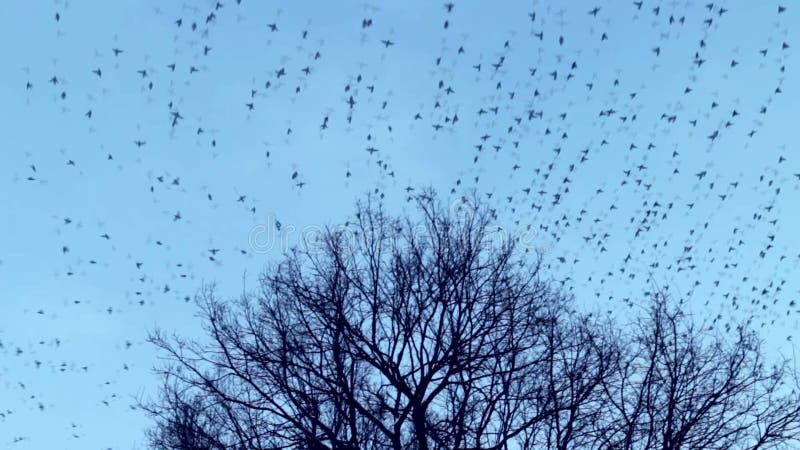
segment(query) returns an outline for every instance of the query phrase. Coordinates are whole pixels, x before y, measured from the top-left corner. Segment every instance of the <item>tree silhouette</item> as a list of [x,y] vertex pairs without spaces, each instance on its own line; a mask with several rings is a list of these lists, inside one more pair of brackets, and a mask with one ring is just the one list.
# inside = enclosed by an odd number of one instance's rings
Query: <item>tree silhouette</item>
[[764,448],[789,442],[799,431],[800,407],[796,393],[788,391],[786,366],[764,371],[755,335],[743,332],[732,346],[694,329],[685,316],[668,308],[664,297],[656,297],[649,312],[628,335],[614,324],[574,310],[571,299],[544,278],[539,258],[530,259],[513,238],[497,238],[490,209],[466,203],[460,215],[441,207],[432,195],[418,196],[416,214],[403,218],[392,217],[372,201],[358,204],[354,221],[342,229],[331,229],[287,253],[282,261],[262,274],[259,290],[234,301],[219,300],[209,286],[198,295],[208,339],[197,342],[155,332],[150,336],[169,362],[158,370],[165,380],[160,400],[145,405],[156,421],[149,438],[153,447],[163,449],[443,449],[613,449]]
[[797,393],[797,380],[789,370],[788,360],[767,368],[758,335],[742,326],[737,328],[734,339],[726,339],[695,323],[678,308],[671,307],[663,295],[656,294],[644,319],[640,320],[631,336],[626,339],[620,360],[615,362],[613,372],[602,381],[607,400],[598,431],[602,437],[597,448],[632,449],[730,449],[753,450],[779,447],[796,441],[800,428],[800,399]]
[[146,410],[153,416],[158,418],[159,426],[148,431],[148,437],[151,447],[156,449],[171,450],[222,450],[228,448],[221,439],[221,425],[225,421],[208,413],[215,412],[215,408],[208,410],[200,397],[181,396],[178,386],[165,386],[162,390],[162,395],[158,403],[145,405]]

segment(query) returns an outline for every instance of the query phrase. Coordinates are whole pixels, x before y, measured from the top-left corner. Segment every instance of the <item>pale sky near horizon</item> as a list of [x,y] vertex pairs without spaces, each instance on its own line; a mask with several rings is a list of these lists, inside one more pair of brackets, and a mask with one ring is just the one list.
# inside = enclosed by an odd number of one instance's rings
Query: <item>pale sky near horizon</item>
[[168,2],[149,0],[7,1],[0,16],[0,125],[0,402],[0,449],[144,449],[143,429],[150,423],[134,406],[134,397],[155,394],[158,355],[144,339],[155,326],[193,337],[200,327],[191,298],[203,283],[217,283],[219,295],[234,297],[254,283],[263,268],[306,231],[344,222],[366,192],[381,192],[390,211],[403,213],[407,187],[436,187],[446,205],[475,189],[497,210],[499,223],[513,232],[534,230],[533,249],[544,251],[549,276],[563,281],[580,305],[602,311],[625,312],[654,286],[667,285],[695,316],[720,328],[743,319],[762,332],[772,355],[791,354],[798,327],[800,240],[800,156],[796,134],[800,81],[795,68],[800,6],[788,1],[642,1],[560,1],[456,2],[449,13],[442,2],[311,2],[229,0]]

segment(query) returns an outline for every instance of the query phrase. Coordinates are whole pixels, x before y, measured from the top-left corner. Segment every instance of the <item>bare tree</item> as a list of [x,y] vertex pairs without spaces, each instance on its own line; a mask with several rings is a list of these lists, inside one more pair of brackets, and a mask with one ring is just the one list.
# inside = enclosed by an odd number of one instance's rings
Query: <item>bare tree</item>
[[631,449],[763,449],[792,441],[800,430],[798,395],[788,390],[785,366],[765,370],[755,335],[743,331],[731,345],[700,332],[687,317],[671,309],[661,296],[632,333],[574,310],[571,300],[542,277],[539,261],[524,258],[514,239],[496,239],[490,211],[479,206],[457,216],[427,195],[418,197],[416,215],[397,219],[369,201],[358,205],[354,220],[343,229],[329,229],[319,237],[292,251],[262,275],[257,292],[248,292],[235,302],[218,299],[210,287],[198,295],[208,339],[197,341],[155,332],[150,339],[166,354],[167,363],[159,369],[165,381],[161,399],[146,406],[157,421],[150,435],[153,448],[370,450]]
[[[576,414],[599,378],[598,353],[606,352],[599,340],[585,340],[563,335],[581,328],[586,335],[592,332],[568,313],[569,301],[540,278],[539,266],[518,258],[514,240],[492,240],[490,211],[478,207],[456,218],[429,197],[419,198],[418,220],[391,218],[378,205],[359,204],[352,227],[344,230],[328,230],[319,240],[292,252],[278,265],[263,275],[259,293],[245,295],[237,302],[219,301],[209,289],[200,295],[210,343],[204,344],[153,334],[152,339],[171,359],[162,374],[179,383],[168,387],[173,396],[193,395],[226,424],[219,438],[229,447],[263,448],[390,449],[501,449],[553,415]],[[587,387],[560,382],[571,373],[585,375],[592,380]]]
[[670,305],[663,294],[656,294],[645,318],[639,321],[632,335],[627,340],[620,360],[613,365],[615,372],[601,381],[607,396],[606,408],[598,425],[599,448],[631,450],[636,449],[676,450],[681,449],[727,449],[754,450],[797,445],[800,434],[800,397],[796,391],[797,383],[785,360],[767,368],[759,337],[740,325],[734,339],[727,339],[697,324],[676,307]]
[[552,349],[547,361],[546,379],[548,390],[549,400],[558,412],[543,421],[544,439],[533,440],[532,444],[524,442],[522,448],[545,448],[559,450],[578,448],[591,448],[596,441],[594,432],[602,414],[605,399],[602,383],[615,368],[615,364],[619,357],[618,343],[609,337],[613,335],[607,325],[596,321],[586,321],[586,317],[577,316],[571,319],[584,321],[563,326],[559,329],[552,329],[546,335],[548,339],[554,341],[548,346]]
[[227,448],[220,438],[221,434],[221,424],[225,422],[214,415],[214,408],[208,409],[200,397],[184,396],[179,394],[180,390],[177,386],[165,385],[159,402],[152,404],[144,405],[147,412],[157,418],[159,426],[148,431],[148,439],[152,448],[159,450],[222,450]]

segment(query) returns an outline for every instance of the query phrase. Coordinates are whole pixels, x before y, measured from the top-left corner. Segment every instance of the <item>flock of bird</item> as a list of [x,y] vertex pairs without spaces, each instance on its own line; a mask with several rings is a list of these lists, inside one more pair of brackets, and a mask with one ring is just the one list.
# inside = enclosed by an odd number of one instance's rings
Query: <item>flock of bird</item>
[[217,283],[220,295],[234,297],[251,286],[265,264],[324,225],[345,224],[357,199],[370,192],[399,213],[428,185],[456,210],[477,193],[496,214],[496,233],[514,233],[525,252],[542,254],[548,275],[586,307],[613,315],[638,310],[649,291],[666,289],[710,329],[725,333],[745,320],[777,348],[790,349],[800,320],[798,269],[800,262],[800,157],[794,149],[794,106],[800,99],[792,58],[800,8],[771,0],[571,2],[537,0],[492,4],[477,2],[364,3],[220,1],[71,3],[59,0],[50,5],[17,4],[2,20],[3,40],[18,46],[4,65],[2,120],[8,128],[0,161],[4,216],[0,228],[0,448],[141,448],[146,420],[135,401],[154,393],[159,381],[150,371],[159,359],[145,339],[154,326],[196,336],[200,326],[191,299],[203,283]]

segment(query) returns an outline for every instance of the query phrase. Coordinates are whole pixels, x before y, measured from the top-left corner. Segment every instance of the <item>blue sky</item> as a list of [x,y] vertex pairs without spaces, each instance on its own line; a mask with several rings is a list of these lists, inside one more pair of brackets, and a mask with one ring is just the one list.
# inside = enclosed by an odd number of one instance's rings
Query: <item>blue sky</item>
[[[654,286],[666,285],[698,319],[715,320],[717,329],[741,319],[761,330],[773,355],[791,354],[797,326],[800,185],[795,106],[800,99],[794,61],[799,8],[772,1],[676,2],[584,1],[457,2],[449,14],[440,2],[309,2],[226,0],[207,22],[216,2],[76,1],[9,2],[0,16],[2,150],[0,168],[0,448],[142,448],[146,418],[134,407],[134,397],[153,395],[157,382],[151,372],[159,357],[144,339],[155,326],[193,336],[200,330],[191,298],[203,283],[216,283],[221,296],[237,296],[284,247],[262,247],[265,230],[292,244],[307,231],[344,222],[366,192],[382,192],[389,207],[399,213],[407,208],[405,187],[435,186],[449,205],[475,188],[498,212],[498,222],[508,230],[529,231],[531,249],[544,252],[550,277],[564,282],[581,306],[624,316]],[[173,111],[183,117],[173,126]]]

